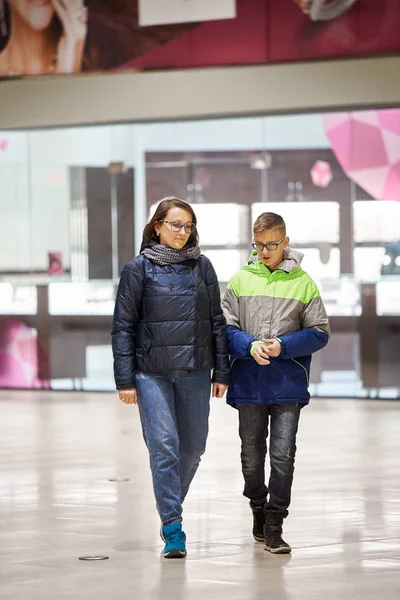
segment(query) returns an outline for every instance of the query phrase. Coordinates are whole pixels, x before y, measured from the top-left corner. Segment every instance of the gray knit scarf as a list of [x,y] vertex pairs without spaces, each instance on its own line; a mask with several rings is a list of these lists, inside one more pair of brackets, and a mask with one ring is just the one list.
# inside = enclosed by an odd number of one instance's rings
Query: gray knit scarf
[[141,253],[158,265],[163,265],[163,266],[171,264],[178,263],[191,259],[198,260],[201,254],[201,251],[198,245],[194,245],[177,250],[170,247],[158,244],[154,244],[153,246],[142,248]]

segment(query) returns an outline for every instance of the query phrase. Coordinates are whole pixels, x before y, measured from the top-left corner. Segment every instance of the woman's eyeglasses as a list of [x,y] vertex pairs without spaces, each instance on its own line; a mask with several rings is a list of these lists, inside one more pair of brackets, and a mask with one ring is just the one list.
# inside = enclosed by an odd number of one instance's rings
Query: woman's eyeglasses
[[258,252],[262,252],[265,248],[269,251],[276,251],[281,243],[286,239],[286,235],[278,242],[273,242],[265,244],[264,244],[260,242],[256,242],[252,243],[252,247]]
[[186,234],[188,234],[193,232],[196,226],[194,223],[190,223],[182,224],[179,222],[175,222],[177,221],[172,222],[167,220],[161,220],[159,222],[161,223],[165,223],[169,225],[172,232],[179,233],[183,228]]

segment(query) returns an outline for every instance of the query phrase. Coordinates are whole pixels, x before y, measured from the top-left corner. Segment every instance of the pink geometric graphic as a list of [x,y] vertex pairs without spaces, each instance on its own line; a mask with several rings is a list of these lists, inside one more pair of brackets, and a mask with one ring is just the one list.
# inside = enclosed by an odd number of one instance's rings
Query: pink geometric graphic
[[[400,161],[391,167],[386,179],[383,193],[383,197],[390,199],[396,199],[395,196],[400,202],[400,194],[399,190],[400,186]],[[400,230],[400,222],[399,224],[399,232]]]
[[37,339],[32,329],[22,322],[10,319],[0,321],[0,388],[17,388],[21,389],[34,388],[49,388],[49,382],[37,379],[38,365],[38,354]]
[[400,109],[395,109],[385,110],[341,113],[337,113],[324,117],[325,130],[337,159],[348,176],[373,197],[378,200],[395,200],[400,201]]
[[397,110],[390,109],[386,110],[381,110],[377,111],[378,120],[382,127],[387,130],[400,135],[400,110],[396,109]]
[[327,161],[317,160],[313,166],[310,171],[312,181],[315,186],[319,187],[324,188],[328,187],[331,182],[333,178],[332,170],[330,165]]

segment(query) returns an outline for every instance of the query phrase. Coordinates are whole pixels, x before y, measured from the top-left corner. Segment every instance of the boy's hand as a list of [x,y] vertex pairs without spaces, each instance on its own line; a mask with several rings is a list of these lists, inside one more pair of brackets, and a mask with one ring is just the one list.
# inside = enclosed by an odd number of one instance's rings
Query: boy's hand
[[256,343],[255,341],[253,348],[252,346],[251,354],[256,362],[260,365],[266,365],[270,364],[269,358],[268,356],[266,347],[264,343],[260,342]]
[[281,354],[282,349],[281,347],[281,343],[276,339],[263,339],[264,344],[266,344],[265,350],[268,356],[277,357]]

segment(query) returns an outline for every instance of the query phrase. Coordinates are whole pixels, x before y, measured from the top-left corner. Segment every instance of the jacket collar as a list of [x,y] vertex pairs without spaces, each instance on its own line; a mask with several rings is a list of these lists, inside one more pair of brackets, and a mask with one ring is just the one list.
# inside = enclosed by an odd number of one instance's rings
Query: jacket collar
[[[284,249],[283,256],[283,260],[273,271],[279,270],[286,271],[284,272],[289,273],[300,266],[302,261],[304,257],[304,254],[288,246],[288,247]],[[258,258],[257,252],[253,251],[250,256],[247,265],[248,266],[254,265],[258,263],[264,265]]]

